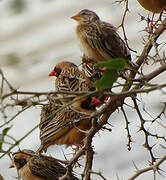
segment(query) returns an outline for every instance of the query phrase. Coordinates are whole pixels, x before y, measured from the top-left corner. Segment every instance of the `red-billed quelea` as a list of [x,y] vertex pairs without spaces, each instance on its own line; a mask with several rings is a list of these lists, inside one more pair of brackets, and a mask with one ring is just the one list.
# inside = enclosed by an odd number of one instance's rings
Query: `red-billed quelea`
[[56,105],[52,104],[44,105],[42,109],[41,115],[40,132],[40,136],[41,144],[37,152],[39,155],[42,151],[46,152],[48,147],[55,144],[59,145],[63,145],[70,146],[75,145],[78,147],[82,145],[83,145],[83,140],[86,136],[86,133],[83,131],[86,131],[90,129],[92,125],[91,123],[92,119],[89,115],[96,111],[96,107],[92,105],[93,103],[93,98],[91,97],[86,97],[77,101],[73,104],[56,112],[50,119],[46,118],[56,110],[58,110]]
[[[82,73],[79,69],[74,63],[66,61],[61,61],[63,62],[58,63],[48,76],[55,76],[57,77],[55,81],[55,87],[57,91],[71,92],[86,92],[96,90],[96,89],[92,82],[86,77],[84,73]],[[73,95],[63,93],[65,94],[58,94],[58,96],[62,99],[60,99],[63,104],[65,104],[71,101],[75,96],[73,98]],[[66,97],[68,98],[65,98]]]
[[[61,164],[54,158],[49,156],[39,155],[41,156],[36,155],[35,152],[25,149],[24,150],[17,152],[13,153],[13,161],[9,168],[17,167],[19,178],[21,178],[23,180],[59,180],[59,178],[66,174],[66,168]],[[70,177],[67,179],[78,180],[72,173]]]

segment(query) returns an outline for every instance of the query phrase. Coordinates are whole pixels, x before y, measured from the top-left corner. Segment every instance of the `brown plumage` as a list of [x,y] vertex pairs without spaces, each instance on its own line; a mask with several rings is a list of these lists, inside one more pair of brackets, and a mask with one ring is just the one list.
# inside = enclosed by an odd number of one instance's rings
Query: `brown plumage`
[[49,116],[52,116],[50,115],[54,113],[52,112],[54,112],[63,105],[61,103],[59,100],[56,95],[51,95],[53,96],[49,96],[48,100],[49,98],[49,100],[48,104],[46,104],[42,105],[42,107],[40,117],[40,121],[39,128],[41,129],[47,125],[49,123],[50,119],[51,119],[56,115],[52,115],[53,116],[49,118]]
[[153,25],[153,21],[155,13],[163,13],[161,12],[166,11],[166,0],[137,0],[140,4],[141,6],[147,10],[152,12],[152,19],[150,25],[150,26],[152,29],[152,31],[154,26],[155,28],[155,25]]
[[141,6],[147,10],[152,12],[153,13],[160,13],[164,10],[166,10],[166,0],[137,0],[140,4]]
[[[90,81],[78,68],[75,64],[67,61],[62,61],[56,65],[54,69],[49,75],[50,76],[56,76],[55,86],[57,91],[76,92],[85,92],[92,91],[96,89],[94,85]],[[58,95],[61,99],[62,97],[61,102],[64,104],[71,101],[73,99],[73,95],[61,94]],[[64,96],[69,98],[65,99],[65,98],[63,99]]]
[[95,12],[85,9],[84,9],[77,14],[71,17],[78,22],[78,24],[76,28],[76,32],[78,39],[85,54],[86,55],[93,59],[94,59],[98,61],[105,61],[109,60],[113,58],[124,58],[130,67],[136,68],[135,64],[131,62],[131,55],[124,42],[121,38],[116,31],[117,29],[112,25],[106,22],[101,21],[99,17]]
[[[64,175],[65,175],[67,169],[54,158],[49,156],[40,155],[40,156],[35,155],[35,154],[33,151],[24,149],[24,150],[17,152],[13,153],[13,162],[10,166],[9,168],[12,168],[16,166],[16,167],[18,171],[19,178],[21,178],[24,180],[57,180]],[[68,180],[78,180],[78,178],[74,177],[73,173],[71,176],[71,177],[68,178]]]
[[97,60],[87,57],[89,56],[84,55],[82,58],[82,72],[89,78],[92,83],[93,81],[93,83],[101,78],[103,74],[103,70],[94,66],[96,63],[97,65]]
[[[91,104],[93,100],[93,97],[87,97],[77,101],[73,104],[70,106],[63,109],[62,109],[53,116],[48,120],[44,121],[50,113],[55,112],[54,109],[53,105],[45,105],[48,106],[43,108],[41,114],[41,119],[42,123],[40,125],[40,134],[41,144],[37,152],[37,153],[41,153],[43,151],[47,151],[47,148],[52,145],[57,144],[64,144],[68,147],[74,145],[79,146],[83,144],[83,140],[86,136],[85,132],[78,131],[80,129],[84,131],[89,130],[91,127],[91,119],[88,118],[91,113],[96,111],[95,110],[95,106],[92,106]],[[55,106],[55,110],[57,110],[56,108]]]

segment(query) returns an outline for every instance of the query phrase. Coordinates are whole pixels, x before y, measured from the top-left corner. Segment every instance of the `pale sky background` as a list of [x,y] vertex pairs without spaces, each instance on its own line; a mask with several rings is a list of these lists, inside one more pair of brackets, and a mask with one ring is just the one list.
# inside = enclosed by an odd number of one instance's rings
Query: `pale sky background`
[[[123,4],[119,5],[112,4],[113,0],[86,0],[82,1],[74,0],[49,0],[47,3],[46,0],[28,0],[26,10],[21,14],[13,14],[9,8],[10,0],[2,0],[0,3],[0,65],[5,75],[15,88],[28,91],[45,91],[54,90],[54,79],[47,76],[57,62],[64,60],[75,62],[78,66],[82,53],[77,42],[74,29],[76,24],[70,17],[82,9],[86,8],[93,10],[98,13],[102,20],[109,22],[117,27],[121,22],[122,16],[124,9]],[[132,150],[128,152],[126,146],[127,140],[125,128],[125,122],[121,112],[116,111],[110,118],[109,122],[113,125],[111,133],[105,131],[95,136],[93,143],[96,154],[95,153],[93,171],[101,171],[106,179],[111,180],[116,180],[118,175],[120,180],[125,180],[131,176],[135,170],[132,161],[135,162],[138,168],[143,168],[148,166],[149,155],[143,146],[144,140],[142,133],[137,133],[139,124],[139,120],[135,112],[132,108],[125,106],[128,117],[131,122],[130,126],[133,141],[132,146]],[[146,16],[150,14],[142,8],[135,0],[129,0],[130,13],[128,13],[125,24],[127,36],[129,40],[129,45],[137,51],[138,56],[143,48],[143,36],[147,35],[142,30],[146,27],[146,22],[139,22],[140,18],[139,14]],[[9,126],[13,123],[13,127],[10,132],[17,140],[39,123],[40,117],[40,107],[36,107],[26,111],[26,112],[16,118]],[[147,110],[151,111],[151,114],[155,117],[160,110],[161,106],[160,102],[165,102],[165,96],[159,91],[142,96],[145,100]],[[16,170],[8,168],[11,162],[8,156],[0,160],[0,174],[7,180],[14,180],[16,176]],[[19,145],[21,149],[26,148],[36,150],[40,144],[38,128]],[[48,153],[58,158],[63,158],[63,151],[67,154],[71,149],[66,149],[62,146],[53,146],[48,149]],[[153,128],[161,135],[166,133],[156,122],[155,126],[146,125],[150,128]],[[139,180],[152,179],[152,173],[149,172],[137,178]],[[165,152],[161,147],[159,152],[156,145],[154,152],[157,157],[161,157]],[[166,78],[166,73],[155,80],[164,82]],[[12,63],[8,56],[16,56],[16,62]],[[155,66],[147,68],[145,73],[151,72]],[[166,162],[162,164],[161,168],[166,171]],[[164,180],[164,177],[157,175],[157,180]],[[101,178],[93,176],[92,180],[100,180]],[[161,38],[162,41],[166,40],[166,36],[164,34]],[[132,54],[133,60],[135,60],[136,54]],[[123,37],[120,28],[118,33]],[[15,110],[10,109],[9,115]],[[17,147],[11,151],[18,151]],[[144,114],[146,118],[150,119],[150,117]],[[0,123],[2,123],[3,119],[0,119]],[[165,118],[163,123],[166,123]],[[155,142],[152,139],[152,144]],[[164,172],[161,173],[166,176]]]

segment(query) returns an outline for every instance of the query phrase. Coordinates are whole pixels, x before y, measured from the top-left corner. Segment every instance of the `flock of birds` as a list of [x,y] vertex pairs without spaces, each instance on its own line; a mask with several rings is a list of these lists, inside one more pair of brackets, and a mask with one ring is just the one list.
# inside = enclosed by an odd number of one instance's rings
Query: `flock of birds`
[[[78,148],[84,144],[84,139],[86,136],[85,132],[92,127],[91,120],[88,116],[96,111],[96,107],[102,104],[99,96],[88,96],[83,98],[79,98],[76,92],[86,92],[96,90],[94,83],[96,80],[100,79],[103,73],[103,69],[99,69],[94,66],[97,62],[110,60],[110,59],[119,57],[125,59],[127,63],[130,67],[137,67],[131,60],[131,55],[124,42],[118,34],[117,29],[112,25],[106,22],[101,21],[99,17],[95,12],[85,9],[71,17],[78,22],[76,29],[76,33],[83,50],[84,54],[82,58],[82,71],[72,62],[65,61],[59,62],[48,76],[56,76],[55,87],[57,91],[64,92],[57,95],[60,98],[54,98],[55,95],[50,97],[48,104],[43,105],[41,112],[41,118],[39,126],[41,144],[37,152],[25,149],[21,151],[13,153],[13,161],[9,168],[15,167],[17,168],[19,177],[25,180],[57,180],[66,174],[66,168],[58,161],[54,158],[49,156],[43,155],[42,152],[46,152],[48,147],[55,144],[60,145],[72,146],[73,145],[77,146]],[[143,7],[153,12],[153,13],[160,12],[166,8],[166,0],[138,0]],[[65,179],[74,180],[79,180],[72,172],[69,177]],[[63,108],[61,107],[71,102],[71,101],[75,102]],[[79,100],[75,101],[75,99],[80,99]]]

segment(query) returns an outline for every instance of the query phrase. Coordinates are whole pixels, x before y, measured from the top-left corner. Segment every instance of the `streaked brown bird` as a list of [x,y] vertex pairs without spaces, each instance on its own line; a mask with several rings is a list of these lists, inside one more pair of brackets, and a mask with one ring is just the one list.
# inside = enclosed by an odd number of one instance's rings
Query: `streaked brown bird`
[[136,68],[136,66],[131,60],[131,55],[125,44],[125,43],[118,34],[116,30],[118,29],[114,27],[114,26],[106,22],[101,21],[99,17],[95,12],[86,9],[82,10],[77,14],[71,17],[78,22],[78,24],[76,28],[76,32],[78,39],[85,54],[86,55],[93,59],[95,59],[98,61],[105,61],[109,60],[113,58],[124,58],[130,67],[135,68]]
[[[152,23],[153,23],[154,15],[156,13],[163,13],[161,12],[166,11],[166,0],[137,0],[140,4],[141,6],[147,10],[152,12]],[[153,25],[153,24],[151,24],[152,27]]]
[[[61,61],[63,62],[58,63],[48,76],[56,76],[55,86],[57,91],[76,92],[86,92],[96,90],[95,86],[93,84],[79,69],[74,63],[66,61]],[[61,101],[64,105],[65,104],[69,102],[73,99],[74,99],[73,95],[65,94],[60,94],[58,95],[61,99],[62,97]],[[63,98],[66,97],[68,98]]]
[[[40,121],[39,128],[42,129],[43,129],[49,122],[51,118],[52,120],[55,115],[52,114],[57,110],[58,110],[58,108],[62,107],[62,105],[61,100],[60,102],[56,95],[52,94],[54,95],[49,96],[48,99],[49,100],[47,104],[42,105],[42,107],[40,117]],[[52,115],[52,116],[50,117],[49,117],[51,114]]]
[[[84,55],[82,57],[82,71],[86,76],[87,77],[91,80],[90,81],[94,83],[102,77],[103,73],[105,70],[105,68],[99,68],[95,67],[95,64],[97,64],[97,60],[95,59],[89,58],[88,56]],[[96,103],[96,106],[99,105],[103,104],[108,98],[109,97],[105,95],[101,92],[100,94],[99,92],[96,98],[94,98],[94,104],[93,102],[94,106]],[[111,91],[109,90],[104,90],[109,92]]]
[[47,105],[42,109],[41,116],[41,120],[42,122],[40,126],[40,136],[41,144],[37,152],[39,155],[42,151],[46,152],[48,147],[55,144],[70,146],[75,145],[78,147],[82,145],[83,145],[83,140],[86,136],[86,133],[81,131],[86,131],[90,129],[91,127],[91,122],[92,118],[89,118],[89,115],[94,112],[95,112],[96,108],[96,107],[92,105],[93,99],[93,97],[87,97],[77,101],[73,104],[63,109],[62,109],[53,116],[49,120],[45,120],[51,112],[52,114],[54,109],[53,105]]
[[103,74],[103,70],[99,68],[95,67],[95,64],[97,64],[97,60],[95,59],[89,58],[88,56],[84,55],[82,57],[82,71],[86,76],[87,77],[89,78],[92,83],[93,81],[93,83],[101,78]]
[[[40,156],[35,155],[35,153],[34,152],[30,150],[24,149],[24,150],[17,152],[13,153],[13,162],[10,166],[9,168],[17,167],[19,178],[23,179],[24,180],[59,180],[59,178],[66,174],[66,168],[61,164],[54,158],[49,156],[40,155]],[[72,174],[70,175],[72,176],[67,179],[69,180],[79,180]]]

